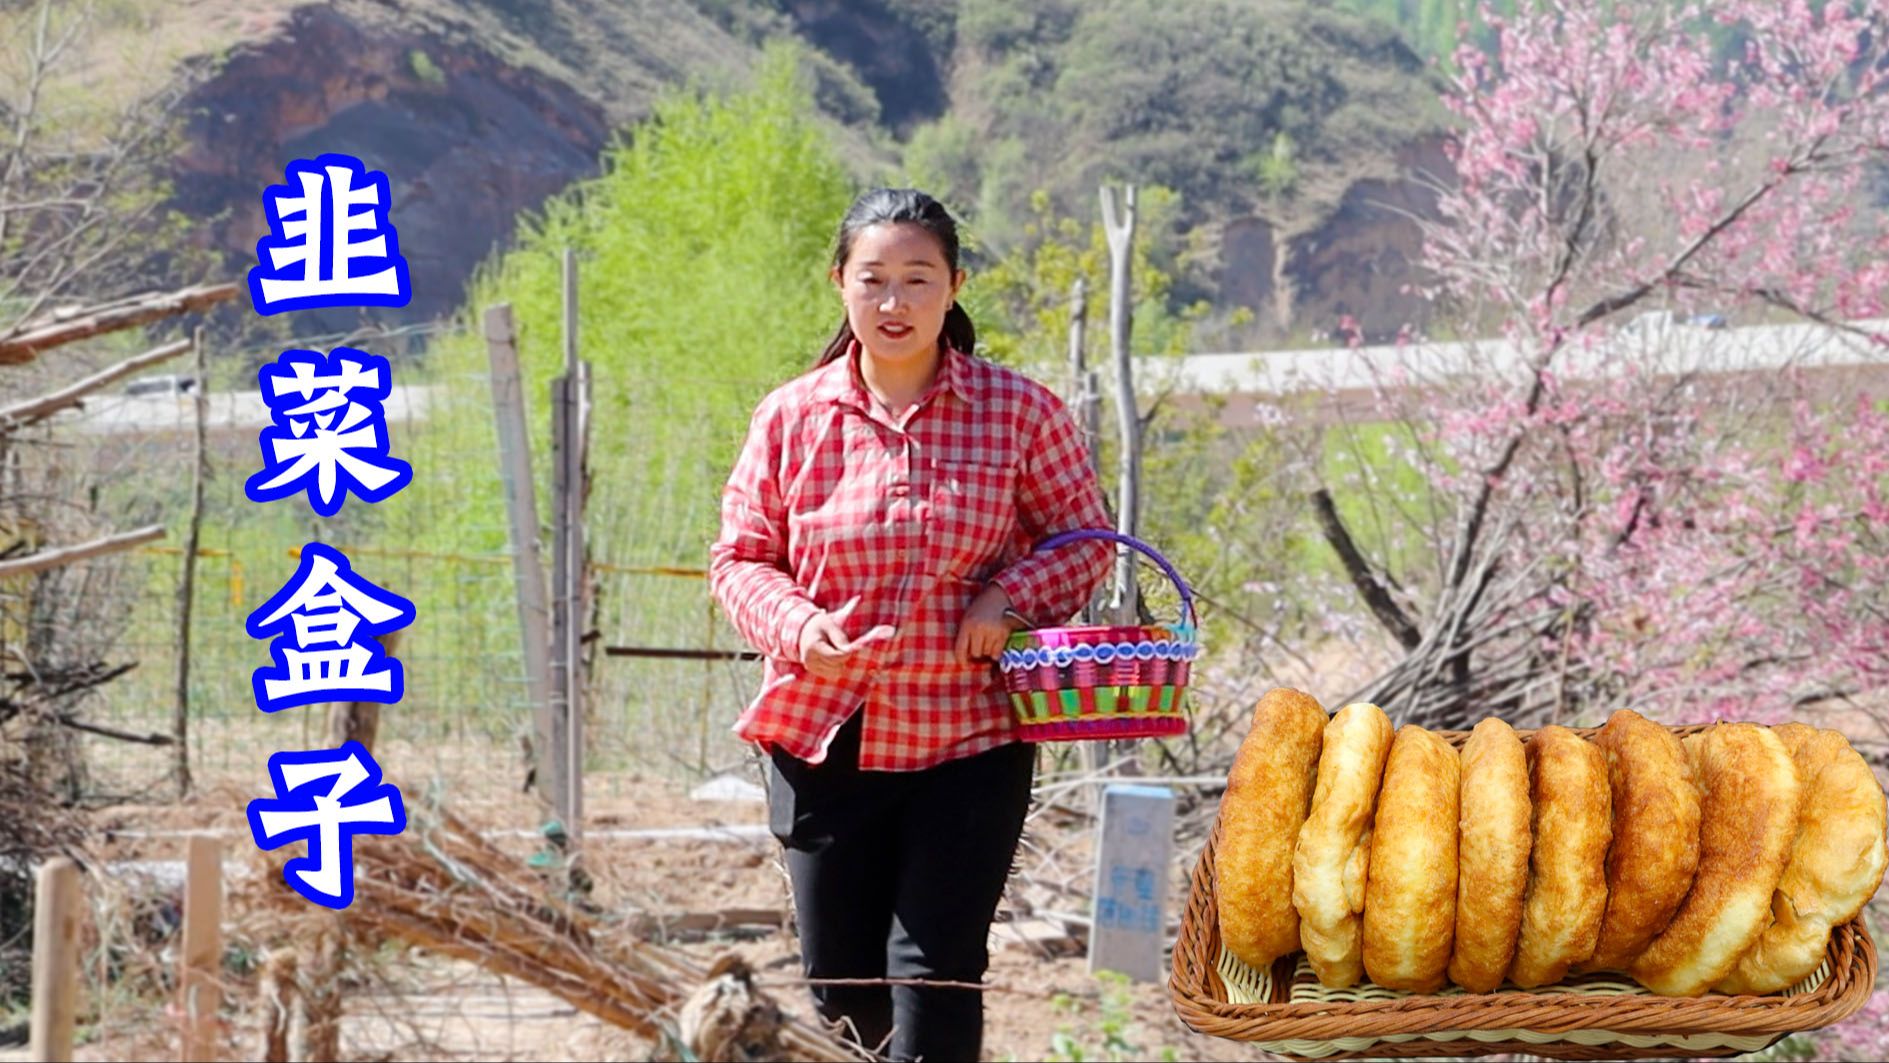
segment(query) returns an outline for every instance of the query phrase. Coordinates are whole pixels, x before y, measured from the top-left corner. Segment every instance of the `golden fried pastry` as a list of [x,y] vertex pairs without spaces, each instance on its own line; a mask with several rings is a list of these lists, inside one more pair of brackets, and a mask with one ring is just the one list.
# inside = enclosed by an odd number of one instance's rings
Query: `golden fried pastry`
[[1831,928],[1854,917],[1880,886],[1889,857],[1885,844],[1885,796],[1870,767],[1841,733],[1794,724],[1774,729],[1791,752],[1802,791],[1801,812],[1793,851],[1771,900],[1772,922],[1716,989],[1725,993],[1768,993],[1787,988],[1812,973],[1823,959]]
[[1360,914],[1364,908],[1372,822],[1383,768],[1393,739],[1393,727],[1381,708],[1359,702],[1342,708],[1325,727],[1311,809],[1299,834],[1293,865],[1292,901],[1300,919],[1300,940],[1312,969],[1323,985],[1334,988],[1351,987],[1363,976]]
[[1264,970],[1274,959],[1299,949],[1299,920],[1293,905],[1293,860],[1297,839],[1312,797],[1326,715],[1315,698],[1295,690],[1280,688],[1269,691],[1258,702],[1250,729],[1237,754],[1219,812],[1221,833],[1215,863],[1221,936],[1227,950],[1256,970]]
[[1362,926],[1362,961],[1369,978],[1381,987],[1431,993],[1443,985],[1453,939],[1458,875],[1457,830],[1460,795],[1460,757],[1442,737],[1408,723],[1396,732],[1385,768],[1373,824]]
[[[1795,761],[1799,748],[1806,742],[1812,739],[1818,732],[1817,728],[1808,724],[1794,721],[1771,727]],[[1806,781],[1800,774],[1800,784]]]
[[1782,741],[1767,728],[1748,723],[1720,723],[1683,743],[1697,766],[1701,795],[1700,858],[1692,887],[1669,925],[1628,966],[1628,973],[1654,993],[1671,996],[1696,996],[1728,976],[1771,919],[1771,901],[1795,842],[1801,789],[1793,762]]
[[1523,744],[1508,723],[1489,717],[1476,725],[1462,750],[1459,819],[1459,870],[1453,949],[1448,968],[1449,980],[1473,992],[1489,992],[1501,983],[1510,964],[1520,927],[1531,845],[1531,804],[1528,766]]
[[1593,955],[1607,898],[1605,863],[1611,835],[1611,799],[1605,758],[1599,747],[1564,727],[1548,726],[1535,733],[1527,748],[1531,779],[1533,841],[1521,928],[1508,978],[1524,989],[1559,982],[1571,965],[1585,961]]
[[1614,713],[1593,740],[1606,758],[1613,814],[1613,839],[1606,861],[1607,901],[1594,956],[1579,969],[1621,971],[1668,925],[1690,888],[1699,860],[1700,798],[1689,759],[1673,732],[1628,709]]

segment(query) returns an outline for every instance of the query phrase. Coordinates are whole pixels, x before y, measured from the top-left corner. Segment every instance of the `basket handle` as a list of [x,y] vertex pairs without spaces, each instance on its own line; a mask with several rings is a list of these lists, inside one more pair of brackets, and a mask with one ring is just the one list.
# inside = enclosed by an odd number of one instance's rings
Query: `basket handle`
[[1160,568],[1177,589],[1182,603],[1184,625],[1191,629],[1196,627],[1196,617],[1191,588],[1174,567],[1154,548],[1131,536],[1105,529],[1077,529],[1057,534],[1035,545],[1033,552],[1047,551],[1078,541],[1101,539],[1128,546],[1147,556]]

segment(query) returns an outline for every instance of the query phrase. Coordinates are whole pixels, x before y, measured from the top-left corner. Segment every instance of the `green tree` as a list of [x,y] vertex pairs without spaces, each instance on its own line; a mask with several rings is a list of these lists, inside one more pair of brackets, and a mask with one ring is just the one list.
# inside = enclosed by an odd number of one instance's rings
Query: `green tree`
[[980,187],[985,147],[971,127],[958,116],[949,114],[916,129],[906,147],[903,166],[913,186],[927,190],[958,211],[976,202]]
[[[594,465],[609,472],[591,501],[611,559],[674,562],[700,557],[716,523],[718,489],[758,398],[809,362],[840,312],[825,276],[832,235],[853,191],[823,134],[790,48],[772,48],[752,91],[720,97],[680,92],[659,103],[652,117],[605,151],[602,176],[571,189],[522,222],[515,248],[482,267],[471,286],[467,317],[496,302],[513,304],[529,403],[542,404],[550,379],[560,371],[561,249],[571,246],[580,258],[582,355],[594,366]],[[436,369],[458,400],[484,407],[483,348],[475,337],[442,344]],[[542,416],[534,418],[534,454],[543,465],[548,445]],[[428,431],[487,431],[449,419],[429,425]]]
[[[1087,281],[1091,358],[1107,357],[1109,262],[1105,233],[1099,221],[1084,222],[1057,212],[1049,193],[1039,189],[1031,198],[1032,216],[1023,227],[1021,244],[978,276],[965,298],[994,357],[1046,375],[1045,379],[1059,380],[1065,360],[1072,285],[1079,276]],[[1135,304],[1134,350],[1172,355],[1183,353],[1187,344],[1186,321],[1199,307],[1177,314],[1168,308],[1181,202],[1175,192],[1157,186],[1139,190],[1138,231],[1131,271]]]
[[[469,286],[463,333],[446,336],[432,349],[427,374],[443,395],[397,451],[414,455],[415,479],[407,489],[373,509],[389,546],[478,559],[506,552],[508,538],[480,316],[501,301],[513,306],[543,527],[549,528],[548,385],[561,370],[561,256],[567,246],[579,256],[581,355],[593,369],[588,540],[598,583],[596,625],[610,644],[700,645],[710,612],[702,581],[637,575],[632,566],[702,567],[718,521],[720,492],[756,402],[769,390],[807,368],[840,317],[839,301],[825,278],[834,230],[854,192],[824,132],[792,47],[771,48],[750,91],[726,95],[678,91],[605,150],[601,176],[573,187],[521,222],[512,248],[483,265]],[[636,750],[646,761],[694,753],[736,713],[742,690],[718,687],[713,705],[670,696],[679,681],[700,683],[700,672],[678,673],[670,663],[614,662],[597,667],[594,692],[616,726],[594,728],[593,757],[607,758]],[[476,581],[428,580],[409,584],[421,616],[404,648],[423,659],[445,626],[423,622],[444,612],[473,612],[491,618],[493,656],[477,675],[445,676],[470,704],[506,710],[486,717],[489,726],[510,728],[522,715],[509,569],[487,567]]]
[[[1219,638],[1232,625],[1277,622],[1282,605],[1273,593],[1251,589],[1285,571],[1305,544],[1288,530],[1297,520],[1298,501],[1282,487],[1282,444],[1270,430],[1230,432],[1221,424],[1216,408],[1183,409],[1166,395],[1176,357],[1190,349],[1192,328],[1205,306],[1169,310],[1173,259],[1178,250],[1181,203],[1174,192],[1155,186],[1141,190],[1132,277],[1135,314],[1131,345],[1135,352],[1139,412],[1145,420],[1141,536],[1162,551],[1199,590],[1227,608],[1203,616],[1209,640]],[[1078,276],[1087,281],[1088,363],[1101,369],[1105,408],[1100,444],[1104,484],[1113,499],[1116,451],[1108,333],[1108,255],[1103,226],[1058,214],[1041,191],[1032,200],[1034,216],[1024,229],[1026,242],[973,281],[966,299],[994,356],[1017,365],[1068,395],[1066,361],[1071,289]],[[1157,574],[1143,580],[1152,610],[1173,617],[1179,602]]]
[[[206,267],[202,256],[188,251],[188,221],[171,206],[168,175],[182,120],[181,102],[204,72],[202,63],[176,65],[179,57],[157,47],[127,56],[105,54],[114,34],[149,32],[153,12],[126,5],[42,0],[0,8],[0,335],[62,302],[90,303],[161,283],[182,283]],[[89,72],[108,63],[113,75],[102,79]]]
[[1257,156],[1254,162],[1254,168],[1261,188],[1270,199],[1278,199],[1289,195],[1297,181],[1298,174],[1293,141],[1287,133],[1281,131],[1274,136],[1269,150]]

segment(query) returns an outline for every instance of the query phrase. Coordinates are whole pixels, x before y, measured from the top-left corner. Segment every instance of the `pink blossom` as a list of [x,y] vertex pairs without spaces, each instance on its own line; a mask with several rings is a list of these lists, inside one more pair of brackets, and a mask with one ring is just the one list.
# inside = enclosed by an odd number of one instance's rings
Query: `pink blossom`
[[[1411,455],[1455,515],[1486,494],[1493,522],[1511,528],[1505,563],[1539,562],[1498,610],[1519,617],[1545,607],[1579,621],[1538,631],[1540,659],[1558,664],[1565,646],[1578,704],[1598,709],[1628,703],[1673,719],[1782,719],[1804,695],[1889,682],[1889,420],[1869,402],[1779,404],[1773,396],[1728,397],[1712,375],[1681,388],[1660,341],[1622,327],[1647,309],[1712,310],[1743,324],[1765,314],[1835,322],[1881,312],[1889,298],[1889,220],[1865,198],[1864,176],[1889,155],[1889,94],[1876,88],[1889,64],[1889,0],[1812,5],[1803,0],[1717,0],[1683,8],[1586,0],[1544,0],[1506,18],[1487,17],[1498,44],[1491,55],[1465,42],[1443,102],[1461,123],[1449,151],[1459,175],[1425,232],[1426,293],[1457,304],[1492,307],[1504,338],[1523,352],[1522,367],[1444,391],[1425,411],[1421,442]],[[1718,57],[1700,19],[1743,28],[1744,54]],[[1803,394],[1797,378],[1767,380],[1775,391]],[[1422,586],[1422,573],[1399,573],[1403,586]]]

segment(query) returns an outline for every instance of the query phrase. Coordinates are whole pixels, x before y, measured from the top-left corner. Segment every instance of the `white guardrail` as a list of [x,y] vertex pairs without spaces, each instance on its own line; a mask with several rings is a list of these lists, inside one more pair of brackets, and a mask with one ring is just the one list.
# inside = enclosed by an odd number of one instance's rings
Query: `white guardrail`
[[[1159,382],[1182,394],[1286,394],[1314,390],[1346,391],[1471,375],[1490,377],[1520,376],[1526,369],[1526,353],[1504,340],[1470,342],[1420,343],[1237,353],[1203,353],[1170,360],[1144,359],[1150,387]],[[1889,365],[1889,350],[1853,333],[1814,324],[1765,325],[1730,328],[1676,322],[1661,315],[1647,315],[1587,347],[1574,347],[1557,354],[1556,368],[1565,375],[1580,377],[1606,376],[1632,365],[1661,374]],[[1889,318],[1855,322],[1857,329],[1889,332]]]

